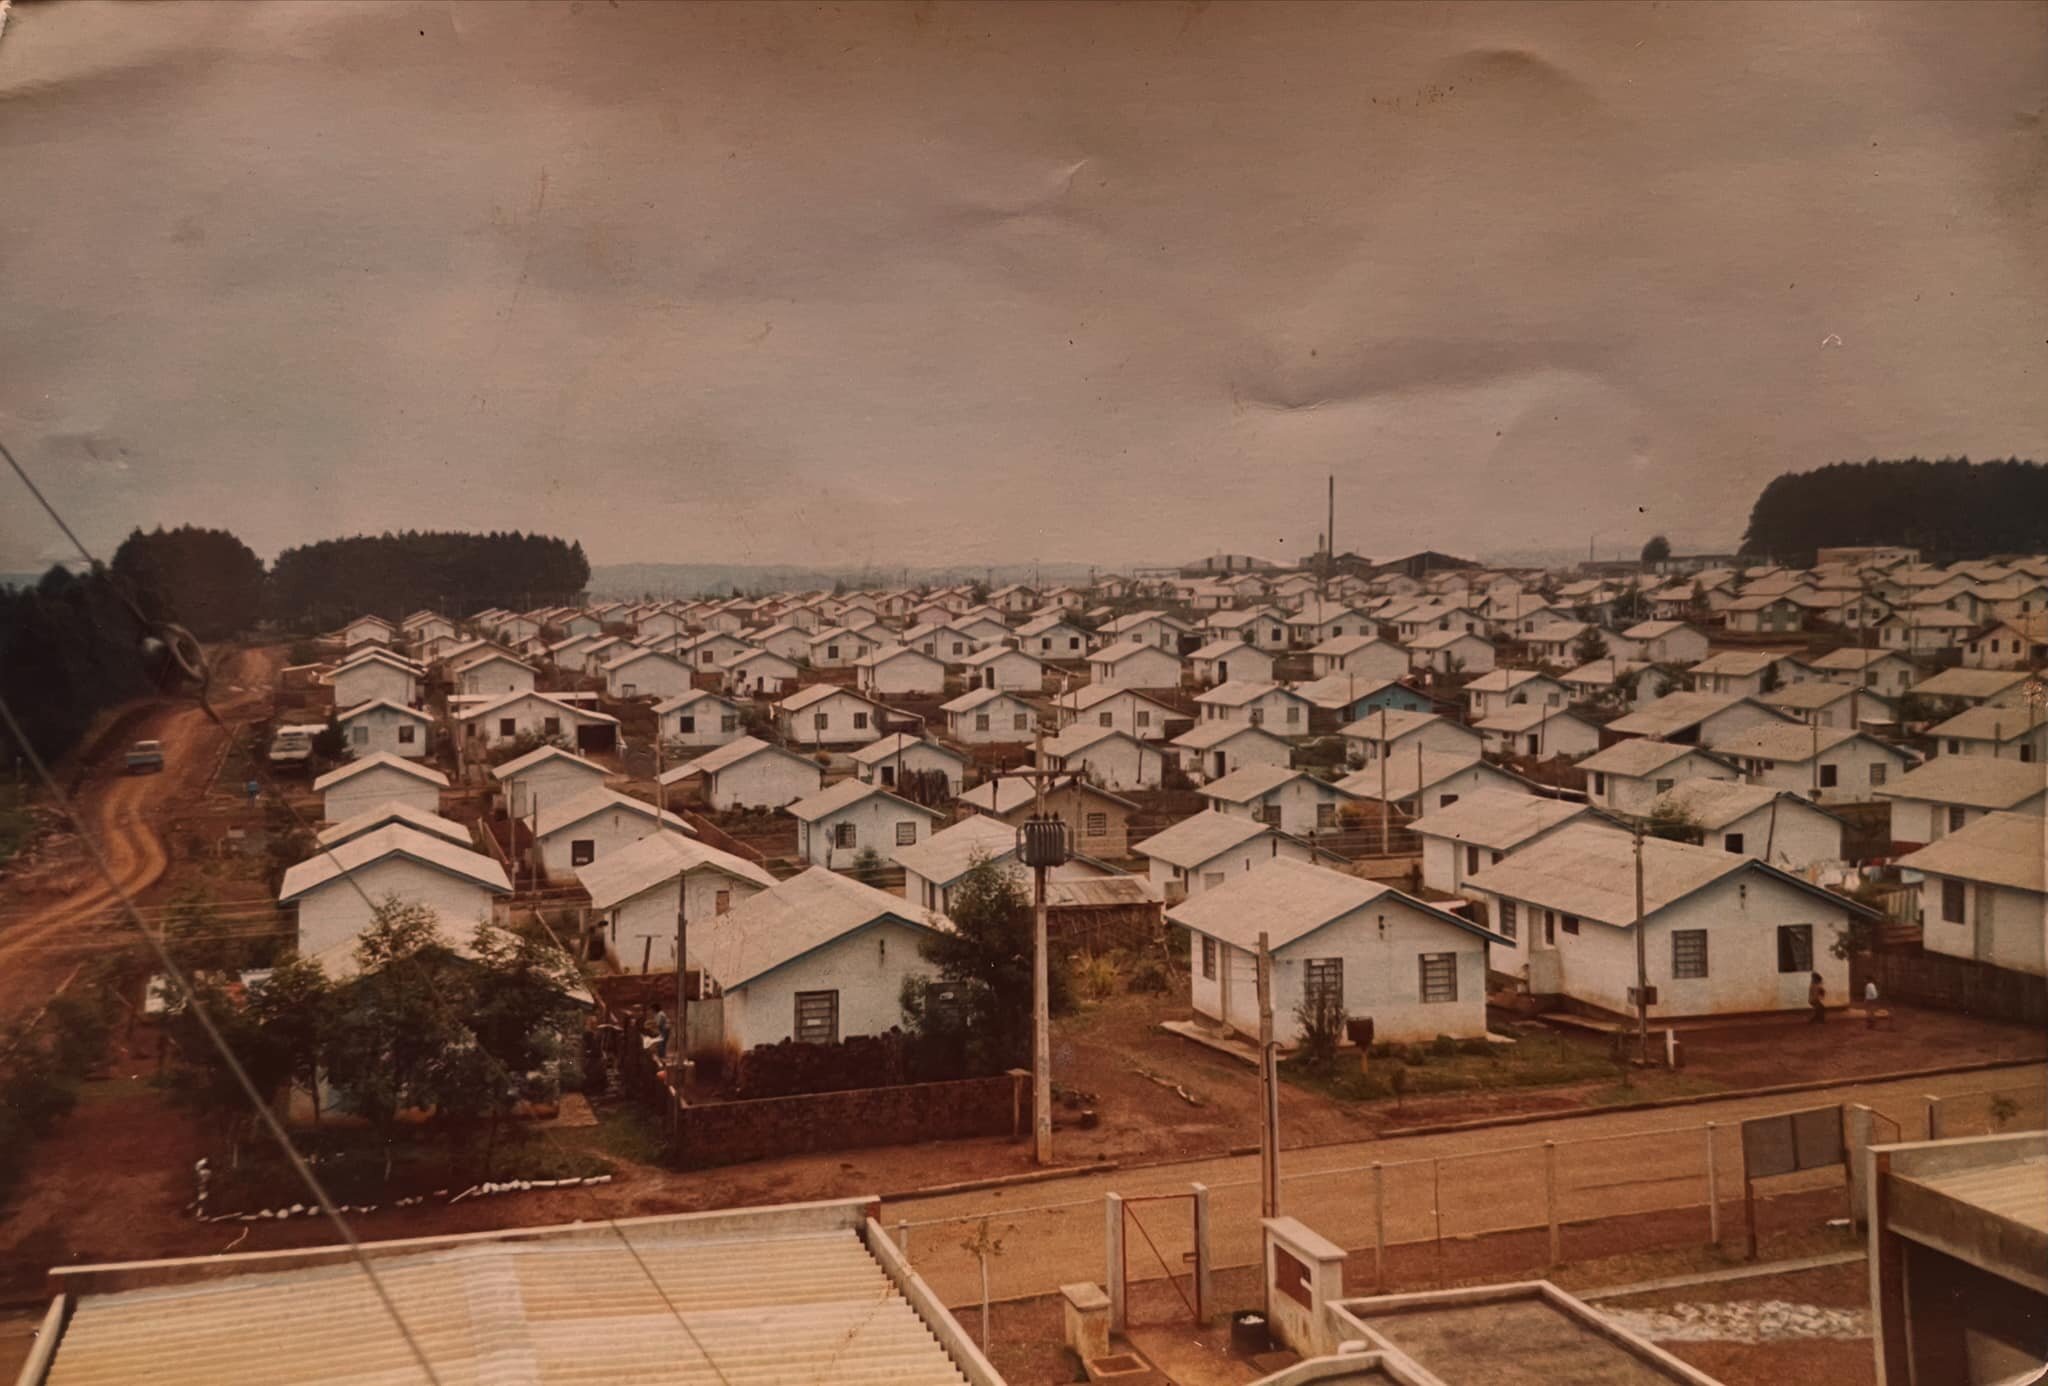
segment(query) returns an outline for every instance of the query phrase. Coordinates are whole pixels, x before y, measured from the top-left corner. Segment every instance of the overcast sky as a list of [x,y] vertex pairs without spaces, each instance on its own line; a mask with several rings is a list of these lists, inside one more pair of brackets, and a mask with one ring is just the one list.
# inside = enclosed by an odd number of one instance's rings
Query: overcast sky
[[[542,529],[580,538],[594,561],[914,564],[1175,559],[1225,548],[1288,559],[1314,547],[1327,472],[1338,475],[1338,544],[1364,552],[1632,548],[1659,529],[1686,547],[1732,544],[1758,488],[1776,472],[1876,454],[2048,455],[2048,8],[2019,5],[1728,6],[664,5],[660,4],[18,4],[0,42],[0,432],[97,547],[137,524],[224,524],[262,553],[329,534],[413,525]],[[57,535],[0,483],[0,571],[34,568],[63,552]]]

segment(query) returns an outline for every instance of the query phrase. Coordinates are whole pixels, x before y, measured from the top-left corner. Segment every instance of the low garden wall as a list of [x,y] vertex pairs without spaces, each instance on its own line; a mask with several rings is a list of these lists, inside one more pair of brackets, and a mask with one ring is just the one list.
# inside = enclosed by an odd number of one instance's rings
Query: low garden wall
[[984,1078],[867,1088],[685,1106],[676,1111],[677,1149],[682,1164],[699,1167],[736,1163],[760,1158],[992,1135],[1021,1138],[1030,1122],[1029,1075],[1021,1070]]

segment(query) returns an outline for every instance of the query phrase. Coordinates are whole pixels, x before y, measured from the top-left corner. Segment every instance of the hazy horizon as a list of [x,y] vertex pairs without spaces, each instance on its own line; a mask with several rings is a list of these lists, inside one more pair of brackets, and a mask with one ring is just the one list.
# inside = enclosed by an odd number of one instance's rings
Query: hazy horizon
[[[1630,555],[1656,531],[1683,550],[1733,547],[1758,489],[1776,473],[1880,455],[2047,456],[2048,185],[2041,143],[2048,7],[2018,6],[917,5],[856,7],[370,3],[118,5],[17,5],[0,36],[1,252],[0,433],[103,557],[132,526],[222,525],[264,555],[320,537],[414,527],[539,530],[581,540],[594,566],[666,562],[827,568],[1174,562],[1225,549],[1294,562],[1314,550],[1334,470],[1340,550]],[[61,535],[0,475],[0,571],[36,572],[66,552]]]

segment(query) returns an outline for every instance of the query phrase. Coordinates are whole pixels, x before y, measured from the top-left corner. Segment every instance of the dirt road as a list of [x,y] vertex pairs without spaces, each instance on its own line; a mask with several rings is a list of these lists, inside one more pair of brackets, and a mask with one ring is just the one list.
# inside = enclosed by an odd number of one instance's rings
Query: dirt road
[[[163,699],[135,725],[130,740],[154,738],[164,744],[165,768],[162,773],[130,776],[123,771],[124,744],[110,747],[89,771],[76,801],[85,829],[105,855],[121,892],[133,898],[157,883],[169,861],[160,828],[181,803],[190,805],[203,795],[223,749],[226,735],[193,699]],[[76,952],[53,949],[51,945],[121,926],[108,922],[119,897],[81,849],[64,864],[57,897],[11,889],[0,911],[0,1017],[12,1017],[44,1000],[79,960]],[[220,652],[212,685],[212,704],[228,724],[251,716],[267,702],[282,658],[276,648],[251,648]]]
[[[1925,1138],[1925,1098],[2025,1087],[2031,1092],[2013,1126],[2041,1126],[2043,1066],[2024,1066],[1898,1082],[1853,1084],[1811,1093],[1723,1100],[1664,1110],[1632,1111],[1494,1129],[1358,1141],[1282,1154],[1282,1209],[1348,1250],[1371,1249],[1383,1215],[1387,1245],[1430,1240],[1440,1222],[1446,1239],[1546,1226],[1549,1188],[1562,1223],[1683,1208],[1698,1210],[1700,1240],[1706,1240],[1708,1145],[1712,1143],[1724,1241],[1740,1243],[1742,1211],[1740,1123],[1744,1118],[1839,1103],[1865,1103],[1897,1125],[1881,1128],[1880,1140]],[[990,1261],[991,1290],[996,1299],[1050,1293],[1071,1280],[1101,1280],[1105,1272],[1105,1193],[1134,1197],[1187,1193],[1195,1181],[1209,1188],[1213,1256],[1220,1266],[1252,1264],[1260,1254],[1257,1156],[1197,1160],[999,1190],[889,1201],[883,1212],[887,1225],[910,1221],[910,1259],[946,1303],[959,1307],[979,1300],[977,1260],[965,1247],[983,1216],[1005,1249]],[[1183,1200],[1138,1205],[1144,1231],[1127,1232],[1127,1262],[1133,1280],[1162,1277],[1162,1261],[1180,1275],[1191,1246],[1191,1203]],[[1834,1167],[1760,1184],[1759,1196],[1842,1185],[1843,1170]],[[1374,1198],[1374,1162],[1381,1164],[1381,1198]]]

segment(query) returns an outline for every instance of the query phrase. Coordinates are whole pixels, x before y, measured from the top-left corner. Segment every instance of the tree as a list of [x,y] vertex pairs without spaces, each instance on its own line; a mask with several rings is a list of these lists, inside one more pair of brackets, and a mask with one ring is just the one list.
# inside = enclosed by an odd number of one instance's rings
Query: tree
[[316,1126],[321,1116],[319,1079],[325,1044],[334,1022],[339,996],[316,959],[290,958],[278,964],[264,981],[250,989],[247,1007],[249,1019],[262,1040],[262,1076],[274,1085],[294,1084],[310,1094]]
[[1644,545],[1641,551],[1641,561],[1645,564],[1661,564],[1671,557],[1671,546],[1667,537],[1661,533],[1650,538]]
[[[471,940],[475,972],[467,992],[471,1004],[465,1021],[473,1039],[472,1050],[489,1071],[481,1086],[488,1095],[489,1132],[483,1159],[483,1176],[489,1178],[500,1123],[517,1102],[551,1096],[531,1076],[558,1058],[572,1011],[565,997],[575,977],[574,966],[551,941],[536,933],[511,931],[481,922]],[[473,1084],[466,1074],[462,1086],[466,1092]]]
[[[922,942],[921,955],[937,968],[950,1001],[937,1005],[932,988],[912,980],[903,997],[906,1028],[916,1034],[948,1033],[960,1042],[970,1071],[984,1073],[1029,1066],[1032,1050],[1033,960],[1033,913],[1020,872],[980,857],[953,887],[948,915],[954,927]],[[1051,1009],[1057,1014],[1070,1008],[1069,985],[1064,969],[1053,967],[1049,976]]]
[[1978,558],[1998,553],[2036,553],[2048,548],[2048,466],[2012,458],[1973,464],[1966,458],[1840,461],[1810,472],[1781,474],[1766,485],[1754,503],[1741,551],[1803,565],[1811,563],[1818,547],[1904,544],[1918,549],[1931,561]]
[[1303,994],[1293,1010],[1301,1029],[1300,1053],[1304,1064],[1326,1070],[1334,1061],[1339,1047],[1344,1037],[1348,1015],[1340,997],[1327,987]]
[[1602,632],[1596,627],[1589,626],[1575,642],[1573,648],[1574,656],[1580,665],[1590,664],[1607,657],[1610,651],[1609,646]]
[[1660,798],[1653,804],[1651,813],[1645,825],[1645,832],[1648,837],[1677,842],[1700,843],[1703,831],[1701,824],[1684,807],[1667,798]]
[[250,548],[229,531],[183,526],[172,530],[132,531],[115,552],[110,569],[153,619],[179,622],[201,641],[221,640],[251,628],[262,610],[266,581],[263,563]]
[[1631,581],[1616,597],[1613,603],[1613,617],[1617,627],[1625,627],[1649,619],[1650,609],[1648,601],[1637,582]]

